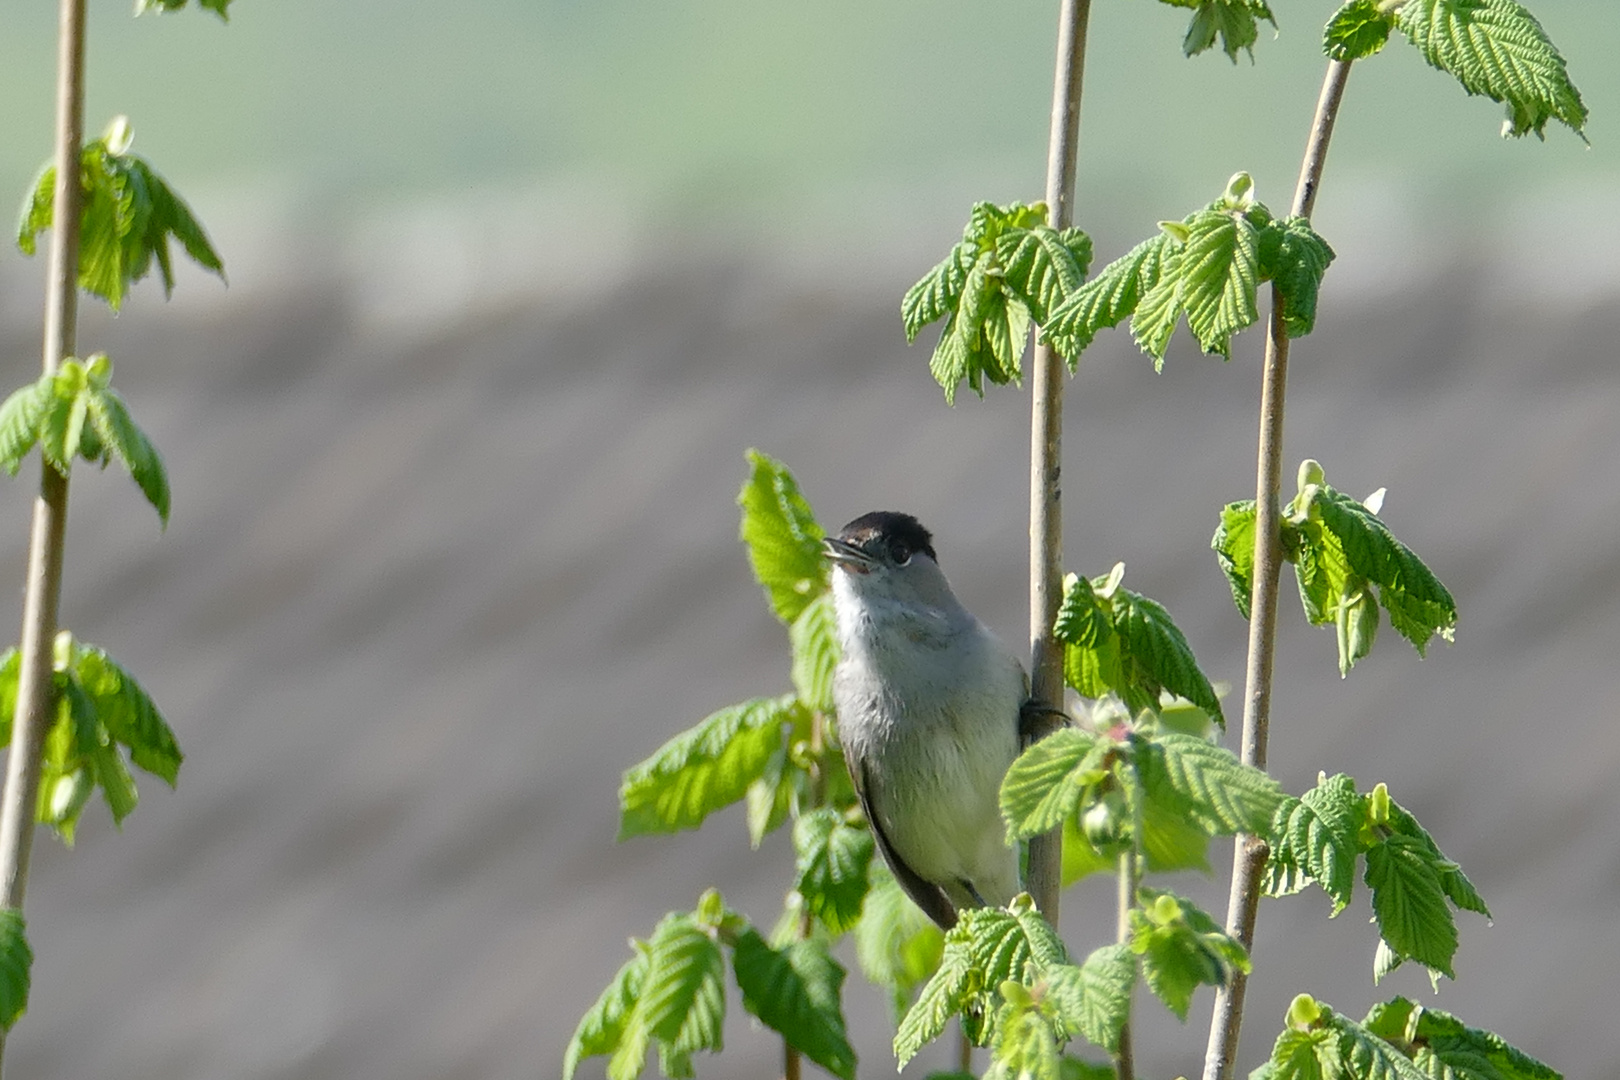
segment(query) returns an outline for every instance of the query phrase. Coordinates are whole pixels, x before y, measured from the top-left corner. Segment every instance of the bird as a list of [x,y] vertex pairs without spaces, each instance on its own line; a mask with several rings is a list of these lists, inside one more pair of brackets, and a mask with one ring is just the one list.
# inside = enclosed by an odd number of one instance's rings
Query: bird
[[823,542],[823,554],[832,562],[832,595],[841,655],[832,681],[837,730],[853,784],[881,856],[904,891],[934,922],[949,930],[963,908],[1007,905],[1020,892],[1018,851],[1007,843],[999,806],[999,786],[1020,750],[1020,716],[1028,697],[1028,680],[1021,662],[996,635],[958,601],[940,567],[931,534],[913,515],[879,510],[857,518]]

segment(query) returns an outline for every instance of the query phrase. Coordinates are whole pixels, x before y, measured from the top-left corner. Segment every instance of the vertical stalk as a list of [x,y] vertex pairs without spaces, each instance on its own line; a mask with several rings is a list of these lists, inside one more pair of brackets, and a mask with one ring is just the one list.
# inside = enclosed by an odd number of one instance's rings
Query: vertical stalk
[[[1263,370],[1257,469],[1255,552],[1241,760],[1263,770],[1266,765],[1281,552],[1280,501],[1284,408],[1289,347],[1283,299],[1273,286],[1270,328]],[[1308,140],[1291,212],[1295,216],[1309,216],[1313,210],[1335,121],[1351,67],[1348,61],[1330,61]],[[1243,836],[1236,838],[1226,931],[1252,951],[1262,874],[1268,854],[1267,844],[1259,837]],[[1237,1052],[1247,978],[1235,971],[1229,984],[1217,992],[1203,1076],[1205,1080],[1230,1080]]]
[[[67,479],[42,460],[40,491],[34,507],[25,594],[18,693],[4,788],[0,795],[0,905],[20,910],[24,903],[40,778],[40,751],[55,701],[52,658],[60,595],[68,490]],[[85,0],[60,0],[56,124],[54,214],[49,253],[42,370],[51,374],[76,348],[77,269],[82,195],[80,176],[85,40]],[[0,1056],[4,1049],[4,1036],[0,1032]]]
[[[1062,535],[1060,489],[1063,370],[1063,359],[1047,345],[1036,344],[1033,359],[1030,490],[1030,617],[1032,700],[1053,710],[1061,709],[1063,698],[1062,648],[1053,635],[1053,623],[1061,598]],[[1090,0],[1062,0],[1055,72],[1046,192],[1051,226],[1061,229],[1072,224],[1076,153]],[[1056,929],[1061,875],[1061,829],[1030,839],[1026,886],[1040,911]],[[1058,715],[1042,713],[1028,736],[1032,743],[1057,728]]]

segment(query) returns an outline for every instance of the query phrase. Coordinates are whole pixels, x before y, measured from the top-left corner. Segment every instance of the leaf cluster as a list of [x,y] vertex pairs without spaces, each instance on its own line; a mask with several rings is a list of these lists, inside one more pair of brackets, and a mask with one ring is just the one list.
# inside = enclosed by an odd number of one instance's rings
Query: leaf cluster
[[777,948],[768,943],[747,920],[727,907],[718,893],[709,891],[691,912],[672,912],[661,921],[646,941],[632,940],[633,954],[583,1017],[564,1054],[563,1077],[571,1080],[583,1058],[606,1055],[609,1080],[632,1080],[644,1070],[648,1051],[656,1047],[663,1076],[676,1080],[693,1077],[692,1053],[722,1050],[727,957],[745,1009],[814,1062],[842,1080],[853,1080],[856,1057],[845,1030],[840,999],[845,973],[823,938],[814,937]]
[[1452,75],[1469,95],[1483,95],[1505,106],[1507,115],[1501,133],[1508,138],[1532,133],[1544,139],[1547,122],[1557,120],[1582,137],[1589,113],[1569,76],[1566,62],[1537,19],[1516,0],[1408,0],[1401,4],[1378,3],[1373,0],[1350,0],[1333,15],[1324,31],[1324,51],[1334,60],[1351,61],[1368,57],[1382,50],[1393,30],[1399,29],[1432,67]]
[[1162,0],[1170,6],[1193,9],[1193,15],[1183,40],[1183,54],[1190,57],[1211,49],[1219,36],[1222,50],[1235,64],[1239,51],[1246,52],[1253,60],[1253,46],[1258,41],[1259,21],[1264,20],[1276,26],[1275,18],[1265,0]]
[[0,908],[0,1030],[9,1030],[25,1011],[31,984],[32,951],[26,939],[26,925],[22,910],[14,908]]
[[1246,951],[1240,943],[1226,934],[1211,916],[1187,899],[1170,892],[1143,887],[1138,892],[1139,906],[1131,911],[1131,951],[1141,958],[1143,977],[1150,990],[1181,1020],[1185,1022],[1194,991],[1201,985],[1224,987],[1236,971],[1247,975],[1252,968]]
[[[41,755],[41,775],[35,820],[50,827],[71,847],[79,817],[90,795],[99,787],[116,824],[121,822],[138,804],[137,790],[119,747],[127,752],[131,763],[175,786],[183,756],[172,732],[143,688],[101,648],[80,642],[63,630],[54,643],[53,668],[56,714],[48,730]],[[22,655],[14,648],[0,655],[0,743],[9,743],[17,699]]]
[[1022,356],[1032,324],[1045,324],[1052,310],[1083,283],[1092,255],[1091,239],[1078,229],[1055,230],[1047,224],[1047,205],[1014,203],[1000,207],[987,202],[975,204],[962,238],[940,263],[905,293],[900,311],[908,341],[914,341],[924,326],[941,319],[947,320],[929,366],[950,403],[963,380],[982,397],[984,380],[1000,385],[1021,380]]
[[[136,0],[136,16],[150,12],[167,13],[181,10],[186,7],[188,0]],[[223,21],[229,21],[228,8],[232,0],[197,0],[198,8],[213,11]]]
[[[166,296],[172,293],[174,278],[169,238],[177,240],[192,260],[224,279],[223,263],[191,210],[145,159],[127,152],[131,138],[127,118],[117,117],[101,137],[85,144],[81,156],[80,176],[83,193],[82,227],[78,260],[79,287],[105,300],[114,311],[119,309],[130,286],[149,272],[154,259],[159,267]],[[37,236],[54,222],[55,165],[44,169],[24,210],[18,228],[17,245],[25,254],[34,255]],[[222,15],[224,0],[212,0],[219,10]],[[165,0],[148,0],[167,7],[173,5]]]
[[1403,996],[1375,1006],[1359,1024],[1302,993],[1290,1005],[1287,1026],[1276,1041],[1270,1059],[1251,1074],[1251,1080],[1543,1080],[1561,1080],[1561,1074],[1509,1044],[1492,1032],[1470,1027],[1448,1013],[1419,1006]]
[[43,374],[37,381],[14,392],[0,406],[0,467],[15,477],[23,460],[37,443],[46,462],[66,479],[77,457],[104,467],[116,457],[125,467],[166,526],[170,508],[170,490],[163,462],[155,447],[135,423],[121,395],[111,387],[112,365],[106,354],[97,353],[84,362],[72,357],[62,362],[56,372]]
[[1224,717],[1214,688],[1200,669],[1185,638],[1162,605],[1121,585],[1125,567],[1120,563],[1106,576],[1089,579],[1071,573],[1064,578],[1064,593],[1054,624],[1054,634],[1064,645],[1064,670],[1067,683],[1083,696],[1095,699],[1115,693],[1133,713],[1159,710],[1162,695],[1168,693],[1191,702],[1224,728]]
[[[1458,613],[1452,596],[1421,559],[1395,537],[1377,514],[1383,499],[1383,489],[1361,502],[1327,486],[1321,465],[1309,458],[1299,467],[1298,494],[1283,510],[1281,546],[1284,557],[1294,564],[1305,617],[1314,625],[1336,624],[1340,671],[1344,675],[1371,650],[1380,621],[1380,606],[1388,613],[1391,624],[1422,656],[1434,635],[1452,642]],[[1251,499],[1226,505],[1211,543],[1241,613],[1248,618],[1254,566],[1255,508]]]
[[1452,907],[1490,916],[1485,902],[1457,864],[1446,857],[1417,819],[1392,799],[1383,783],[1360,795],[1352,778],[1342,774],[1323,778],[1300,798],[1286,797],[1273,814],[1265,884],[1268,895],[1281,896],[1297,893],[1314,881],[1331,897],[1335,916],[1352,900],[1357,857],[1364,859],[1363,880],[1372,891],[1372,907],[1381,938],[1373,966],[1376,980],[1408,959],[1425,966],[1432,976],[1455,977],[1452,962],[1459,940]]
[[1161,369],[1171,336],[1182,317],[1204,351],[1230,358],[1232,336],[1258,321],[1258,285],[1272,281],[1291,337],[1305,336],[1313,329],[1319,284],[1335,254],[1304,217],[1275,219],[1265,205],[1254,200],[1249,174],[1233,175],[1222,197],[1178,222],[1161,222],[1161,232],[1106,266],[1062,303],[1043,326],[1042,337],[1074,364],[1099,331],[1129,319],[1133,338]]

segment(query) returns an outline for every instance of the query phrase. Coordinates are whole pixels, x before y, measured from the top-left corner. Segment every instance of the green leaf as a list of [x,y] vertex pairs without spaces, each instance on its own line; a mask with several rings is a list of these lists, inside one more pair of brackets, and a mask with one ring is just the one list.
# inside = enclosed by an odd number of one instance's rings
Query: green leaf
[[1399,610],[1406,625],[1395,624],[1421,654],[1432,636],[1437,633],[1450,641],[1458,618],[1455,603],[1444,586],[1411,550],[1399,541],[1375,514],[1360,502],[1323,484],[1310,502],[1310,512],[1341,545],[1349,568],[1356,574],[1380,586],[1380,596],[1392,613]]
[[1255,512],[1253,499],[1245,499],[1241,502],[1227,503],[1221,510],[1221,521],[1209,543],[1232,591],[1232,601],[1245,619],[1249,618],[1249,602],[1254,593],[1254,566]]
[[1353,61],[1372,56],[1383,48],[1394,25],[1394,15],[1381,10],[1375,0],[1349,0],[1329,21],[1324,31],[1323,47],[1326,54],[1335,61]]
[[139,683],[98,646],[80,643],[75,649],[74,676],[94,705],[96,715],[111,739],[128,747],[134,764],[175,786],[184,757],[172,732],[152,700]]
[[1102,269],[1096,276],[1076,290],[1050,314],[1050,318],[1043,326],[1043,338],[1067,358],[1072,372],[1080,355],[1101,329],[1114,327],[1134,313],[1143,294],[1159,281],[1162,271],[1161,259],[1170,239],[1160,232]]
[[828,1072],[845,1080],[853,1080],[857,1058],[847,1039],[840,998],[845,971],[830,954],[826,941],[814,939],[795,942],[780,950],[772,949],[752,928],[738,936],[733,951],[733,965],[745,1009]]
[[1007,843],[1047,832],[1073,815],[1086,788],[1100,780],[1106,773],[1104,761],[1112,744],[1078,728],[1065,728],[1031,745],[1013,764],[1003,780],[1000,793],[1001,813],[1007,824]]
[[1411,1059],[1390,1043],[1358,1024],[1329,1010],[1324,1010],[1325,1026],[1339,1034],[1338,1052],[1342,1070],[1339,1075],[1364,1080],[1435,1080],[1432,1076],[1419,1069]]
[[1447,858],[1430,835],[1411,813],[1391,799],[1388,826],[1397,834],[1411,839],[1417,845],[1436,872],[1442,889],[1450,900],[1460,909],[1474,912],[1489,918],[1491,914],[1483,899],[1457,863]]
[[1534,16],[1515,0],[1410,0],[1400,10],[1396,23],[1431,65],[1454,76],[1469,95],[1484,95],[1508,107],[1502,134],[1517,137],[1532,132],[1543,138],[1547,121],[1556,119],[1581,136],[1589,113],[1568,74],[1565,61]]
[[1263,276],[1270,278],[1283,301],[1285,330],[1291,339],[1308,335],[1313,329],[1320,283],[1336,253],[1311,226],[1308,218],[1292,217],[1276,223],[1275,229],[1279,234],[1276,254],[1271,266],[1263,268]]
[[1184,55],[1191,57],[1208,50],[1219,36],[1223,52],[1235,63],[1240,51],[1249,52],[1252,61],[1252,48],[1258,39],[1258,19],[1276,23],[1269,8],[1262,0],[1194,0],[1193,4],[1173,1],[1176,6],[1194,7],[1195,11],[1183,41]]
[[829,713],[834,711],[832,692],[833,677],[840,655],[836,619],[830,591],[817,597],[799,613],[790,626],[789,633],[792,655],[792,680],[804,707],[816,712]]
[[742,510],[740,537],[746,544],[756,578],[765,589],[773,611],[783,623],[791,626],[803,611],[827,589],[828,568],[820,550],[824,534],[787,466],[757,450],[747,451],[751,474],[738,495],[738,503]]
[[1219,700],[1207,678],[1200,669],[1185,638],[1162,606],[1141,594],[1121,588],[1115,595],[1115,629],[1131,667],[1126,677],[1153,697],[1155,706],[1160,690],[1166,690],[1202,708],[1224,729],[1225,723]]
[[1415,838],[1395,834],[1367,849],[1364,882],[1372,889],[1373,910],[1383,939],[1398,958],[1413,960],[1447,977],[1456,978],[1451,963],[1459,942],[1455,922],[1431,856]]
[[[187,0],[136,0],[136,16],[150,12],[166,13],[181,10],[186,6]],[[232,0],[198,0],[199,9],[211,10],[223,21],[228,21],[228,7]]]
[[1211,207],[1188,219],[1189,236],[1182,250],[1180,265],[1181,303],[1186,312],[1189,328],[1205,351],[1230,358],[1230,337],[1257,321],[1258,233],[1243,212],[1237,210]]
[[0,464],[10,475],[15,476],[23,459],[38,441],[44,420],[53,403],[54,381],[53,376],[45,375],[35,382],[12,393],[0,407]]
[[857,959],[867,979],[890,990],[896,1019],[904,1013],[913,991],[938,969],[943,948],[943,931],[907,898],[887,869],[878,861],[870,869],[871,884],[862,914],[854,929]]
[[1065,1023],[1095,1045],[1111,1053],[1117,1053],[1120,1033],[1129,1016],[1136,975],[1136,963],[1128,945],[1105,945],[1092,952],[1080,966],[1062,965],[1051,968],[1046,975],[1048,997]]
[[945,258],[907,291],[902,302],[902,318],[908,343],[914,342],[923,327],[953,313],[961,296],[968,271],[977,257],[977,245],[964,240],[956,244]]
[[100,445],[98,454],[85,456],[104,461],[114,456],[123,463],[166,527],[170,509],[170,488],[162,459],[143,431],[135,424],[122,397],[110,387],[100,388],[91,387],[80,397],[86,404],[88,422]]
[[709,928],[700,924],[691,914],[673,914],[660,921],[648,942],[648,963],[645,981],[636,1006],[637,1019],[651,1035],[682,1051],[721,1050],[725,1004],[723,955]]
[[868,829],[849,825],[835,809],[823,807],[801,815],[794,825],[797,879],[795,886],[809,910],[836,936],[855,926],[869,887],[868,871],[874,852],[874,838]]
[[1374,1035],[1399,1048],[1410,1047],[1413,1062],[1425,1076],[1454,1080],[1563,1080],[1560,1073],[1514,1047],[1493,1032],[1469,1027],[1453,1015],[1424,1007],[1400,996],[1387,1003],[1374,1006],[1362,1024]]
[[26,924],[21,909],[0,907],[0,1029],[9,1030],[26,1010],[31,982],[32,951],[26,938]]
[[1264,772],[1241,762],[1231,751],[1198,737],[1174,732],[1162,732],[1149,739],[1137,738],[1137,770],[1144,788],[1153,796],[1164,792],[1181,805],[1189,819],[1215,835],[1230,835],[1241,832],[1261,836],[1267,835],[1273,816],[1284,797],[1278,784]]
[[1138,893],[1144,907],[1132,911],[1131,950],[1142,958],[1143,977],[1150,989],[1181,1019],[1185,1020],[1194,990],[1200,985],[1225,986],[1234,972],[1250,972],[1250,963],[1246,952],[1237,941],[1229,937],[1211,917],[1186,898],[1173,893],[1143,887]]
[[587,1057],[613,1055],[624,1037],[648,970],[648,955],[638,947],[635,957],[624,964],[577,1026],[564,1055],[563,1080],[571,1080],[580,1062]]
[[[195,262],[224,279],[222,262],[188,206],[144,159],[126,152],[130,139],[127,120],[118,116],[100,138],[86,143],[81,156],[81,182],[84,194],[78,267],[78,285],[118,310],[131,284],[145,276],[156,258],[167,295],[173,292],[173,271],[168,245],[170,236],[178,240]],[[38,232],[53,225],[55,169],[46,168],[19,225],[18,245],[26,254],[34,253]]]
[[1083,284],[1092,256],[1092,245],[1089,237],[1080,229],[1070,228],[1059,231],[1046,227],[1043,222],[1039,227],[1004,232],[997,240],[997,255],[1001,265],[1003,288],[1026,307],[1035,322],[1044,324],[1053,310]]
[[750,784],[745,795],[745,811],[751,847],[757,850],[764,837],[785,823],[791,815],[796,802],[798,782],[804,775],[802,770],[790,764],[788,749],[785,743],[773,751],[761,775]]
[[975,965],[967,940],[957,930],[964,925],[960,922],[947,936],[939,965],[899,1024],[892,1044],[898,1066],[902,1068],[926,1045],[942,1033],[952,1017],[963,1007]]
[[991,1048],[991,1066],[985,1074],[985,1080],[1060,1080],[1061,1060],[1059,1022],[1046,1007],[1019,984],[1010,984],[1003,988],[1005,995],[994,1021]]
[[1339,1033],[1330,1029],[1297,1030],[1289,1028],[1283,1031],[1275,1043],[1269,1062],[1271,1070],[1268,1074],[1269,1080],[1336,1080],[1343,1075],[1339,1052]]
[[1158,259],[1159,277],[1150,287],[1146,285],[1132,315],[1130,326],[1133,337],[1143,351],[1155,360],[1155,370],[1161,370],[1169,342],[1183,311],[1180,294],[1184,242],[1165,235]]
[[1274,814],[1265,888],[1270,896],[1281,896],[1299,891],[1307,881],[1316,881],[1333,900],[1333,916],[1343,910],[1352,899],[1357,851],[1357,835],[1364,816],[1362,798],[1357,793],[1354,780],[1343,774],[1324,779],[1298,799],[1286,798]]
[[774,752],[782,745],[784,725],[793,724],[795,712],[803,708],[793,696],[771,699],[759,698],[715,712],[693,728],[672,739],[650,757],[626,772],[620,788],[621,820],[619,838],[696,828],[709,814],[743,798],[751,784],[762,775]]

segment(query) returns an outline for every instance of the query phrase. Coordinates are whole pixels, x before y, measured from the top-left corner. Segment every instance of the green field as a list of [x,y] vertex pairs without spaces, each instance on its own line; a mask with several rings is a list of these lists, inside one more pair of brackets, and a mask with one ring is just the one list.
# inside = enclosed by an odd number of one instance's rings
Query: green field
[[[92,0],[88,127],[96,132],[115,111],[130,114],[143,151],[185,191],[290,190],[314,214],[397,199],[570,181],[602,192],[607,204],[687,225],[775,218],[810,226],[900,211],[913,199],[933,207],[1037,196],[1043,173],[1055,3],[1020,0],[972,4],[956,0],[826,0],[801,4],[746,0],[491,0],[457,5],[410,0],[236,0],[230,27],[201,12],[132,19],[130,0]],[[1098,0],[1088,70],[1080,198],[1102,214],[1178,215],[1214,194],[1235,169],[1254,172],[1264,200],[1286,203],[1322,67],[1318,34],[1334,3],[1276,3],[1282,34],[1262,34],[1254,62],[1179,55],[1186,12],[1143,0]],[[1614,132],[1620,17],[1610,6],[1572,0],[1538,0],[1532,6],[1562,49],[1593,113],[1590,150],[1561,127],[1544,144],[1500,140],[1498,106],[1466,96],[1400,40],[1355,72],[1334,155],[1350,176],[1397,177],[1434,205],[1477,205],[1558,179],[1609,184],[1620,172]],[[48,151],[54,4],[13,0],[0,9],[0,189],[20,193]]]

